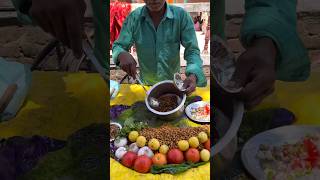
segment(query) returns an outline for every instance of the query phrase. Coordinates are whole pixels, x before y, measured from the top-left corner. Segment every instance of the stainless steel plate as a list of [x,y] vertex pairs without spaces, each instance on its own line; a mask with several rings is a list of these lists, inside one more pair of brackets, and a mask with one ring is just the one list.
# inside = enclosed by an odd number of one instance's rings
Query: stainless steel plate
[[266,131],[261,133],[257,135],[252,138],[247,142],[242,150],[241,157],[244,165],[251,175],[257,179],[265,179],[265,175],[263,170],[256,156],[257,153],[261,144],[265,144],[274,146],[281,145],[285,143],[296,143],[302,138],[309,134],[320,133],[320,126],[309,126],[305,125],[305,126],[292,125],[290,126],[286,126]]
[[197,122],[204,123],[210,123],[210,114],[205,118],[204,119],[200,118],[194,118],[192,115],[192,109],[202,107],[206,107],[204,106],[209,105],[210,108],[210,104],[209,102],[201,101],[197,101],[199,102],[195,102],[188,105],[185,109],[186,114],[188,117],[190,119]]

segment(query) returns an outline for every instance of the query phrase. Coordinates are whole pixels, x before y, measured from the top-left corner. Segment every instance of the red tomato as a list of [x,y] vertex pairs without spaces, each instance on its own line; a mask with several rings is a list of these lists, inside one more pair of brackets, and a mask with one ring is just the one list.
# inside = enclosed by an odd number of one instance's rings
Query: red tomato
[[308,153],[308,157],[305,160],[309,162],[310,162],[312,168],[316,167],[318,164],[319,156],[319,152],[316,145],[309,139],[305,139],[303,142],[306,149]]
[[291,166],[292,169],[295,169],[302,168],[302,164],[300,160],[299,159],[295,159]]
[[305,139],[304,141],[304,145],[308,153],[309,157],[313,158],[315,157],[319,157],[319,153],[317,149],[317,146],[309,139]]
[[205,113],[206,115],[210,114],[210,107],[211,106],[207,105],[205,107]]

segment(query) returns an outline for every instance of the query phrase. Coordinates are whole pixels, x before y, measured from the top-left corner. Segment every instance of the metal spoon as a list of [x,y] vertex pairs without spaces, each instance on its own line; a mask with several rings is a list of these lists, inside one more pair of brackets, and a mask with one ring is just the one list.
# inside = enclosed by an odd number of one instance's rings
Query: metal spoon
[[173,81],[174,79],[174,84],[176,88],[183,92],[187,91],[186,90],[186,88],[183,88],[184,83],[181,77],[180,73],[176,73],[175,72],[174,77]]
[[[153,97],[149,97],[149,104],[154,108],[155,108],[159,107],[160,103],[157,99]],[[140,79],[139,75],[137,73],[136,76],[137,78],[136,79],[138,82],[143,88],[146,93],[146,95],[148,91],[145,89],[144,85]]]

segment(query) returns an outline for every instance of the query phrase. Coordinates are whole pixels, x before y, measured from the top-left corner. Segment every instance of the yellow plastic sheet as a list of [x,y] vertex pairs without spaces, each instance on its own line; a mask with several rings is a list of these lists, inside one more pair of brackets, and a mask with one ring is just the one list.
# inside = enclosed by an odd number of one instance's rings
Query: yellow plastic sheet
[[[210,180],[210,163],[194,168],[190,169],[187,171],[177,175],[165,174],[154,175],[150,173],[148,174],[142,174],[130,169],[125,167],[115,160],[110,157],[110,174],[111,180],[170,180]],[[111,105],[120,104],[130,105],[137,101],[143,101],[146,95],[141,85],[131,85],[125,84],[121,85],[119,93],[115,99],[110,102]],[[197,88],[196,92],[191,95],[198,95],[202,97],[204,101],[210,101],[210,91],[209,86],[205,88]]]
[[294,113],[297,119],[296,125],[297,124],[320,125],[320,110],[319,112],[320,104],[320,67],[318,67],[313,69],[310,77],[307,81],[301,82],[279,82],[281,81],[276,82],[275,91],[272,95],[265,99],[264,102],[256,109],[261,109],[269,107],[279,107],[286,108]]
[[71,134],[80,129],[93,123],[106,122],[107,113],[106,109],[107,95],[107,90],[106,83],[100,78],[98,74],[76,73],[46,72],[33,72],[32,83],[30,91],[25,103],[15,118],[5,122],[0,123],[0,137],[24,136],[39,135],[53,137],[51,138],[65,139]]

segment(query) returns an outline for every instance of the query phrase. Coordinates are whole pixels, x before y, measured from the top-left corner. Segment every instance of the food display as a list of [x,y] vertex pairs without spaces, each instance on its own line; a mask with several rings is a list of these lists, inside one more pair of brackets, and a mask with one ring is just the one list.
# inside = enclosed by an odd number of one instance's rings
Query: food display
[[303,137],[298,142],[292,143],[287,143],[279,145],[273,146],[262,144],[260,146],[258,152],[256,156],[259,160],[260,164],[264,171],[268,179],[272,180],[295,179],[316,179],[320,177],[320,134],[316,134]]
[[163,126],[156,128],[146,128],[141,130],[140,134],[148,139],[154,138],[158,139],[161,145],[163,144],[167,145],[170,149],[174,148],[178,148],[179,141],[186,141],[186,144],[190,145],[189,144],[187,140],[192,137],[196,137],[200,132],[207,132],[207,128],[205,127],[187,127],[183,128],[175,127],[167,125],[163,125]]
[[124,166],[140,173],[151,173],[155,174],[162,173],[169,173],[174,174],[183,172],[193,167],[199,166],[209,161],[210,157],[210,151],[209,126],[191,127],[176,127],[166,124],[156,128],[144,127],[140,129],[133,129],[124,136],[122,133],[118,133],[118,135],[112,143],[110,151],[113,155],[112,156]]
[[[146,106],[144,102],[136,102],[130,106],[122,105],[113,105],[110,111],[112,117],[112,121],[123,125],[119,130],[116,126],[110,126],[110,157],[117,161],[125,167],[140,173],[162,174],[161,173],[177,174],[208,163],[210,159],[210,124],[199,124],[191,121],[185,117],[179,117],[179,119],[168,121],[159,118],[157,114],[151,112]],[[167,112],[179,107],[179,96],[171,94],[166,94],[157,98],[160,105],[156,110],[160,112]],[[200,96],[191,97],[187,98],[185,102],[192,103],[203,100]]]

